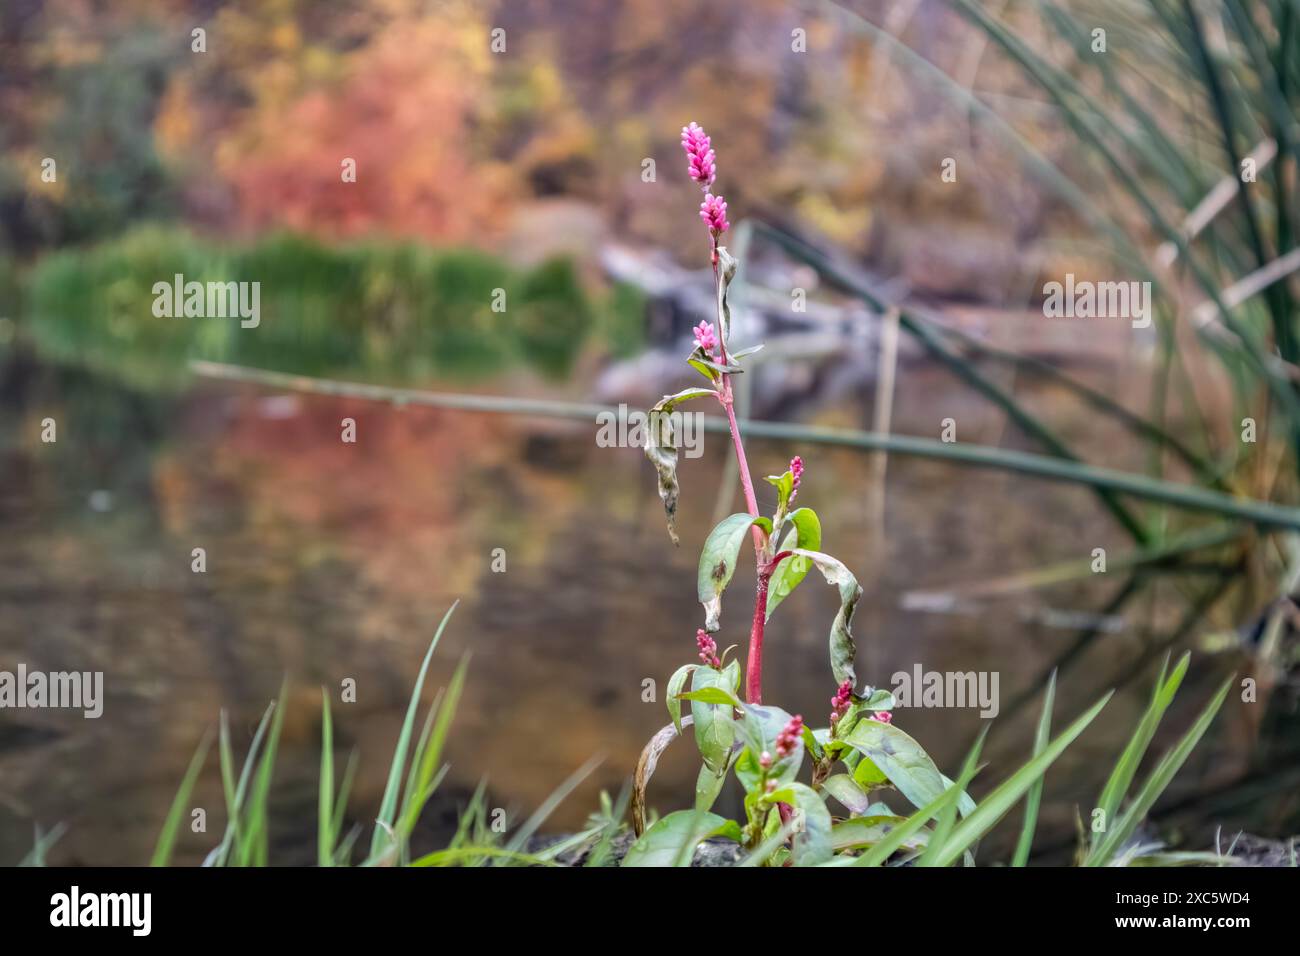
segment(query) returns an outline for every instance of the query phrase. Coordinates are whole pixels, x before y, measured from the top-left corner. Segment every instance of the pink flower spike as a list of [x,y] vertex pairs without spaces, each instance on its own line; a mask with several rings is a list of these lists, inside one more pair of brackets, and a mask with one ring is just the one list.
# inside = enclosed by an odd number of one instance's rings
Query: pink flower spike
[[726,231],[730,227],[726,217],[727,204],[721,196],[707,194],[701,204],[700,211],[701,218],[709,228],[715,237]]
[[717,668],[721,668],[721,662],[717,655],[717,649],[716,642],[702,629],[697,629],[697,645],[701,661],[707,665]]
[[830,721],[833,725],[838,722],[848,710],[852,702],[853,684],[851,680],[845,680],[839,687],[835,696],[831,699],[832,707]]
[[699,125],[693,122],[687,127],[683,127],[681,137],[682,146],[688,158],[688,175],[706,189],[715,181],[716,175],[715,153],[711,148],[710,139]]
[[777,736],[775,745],[778,756],[784,758],[793,753],[802,734],[803,722],[801,715],[795,715]]
[[693,329],[696,345],[702,349],[707,355],[712,356],[718,344],[716,335],[712,325],[708,321],[703,321]]
[[792,490],[789,498],[789,502],[793,502],[799,489],[804,468],[801,457],[795,456],[791,461],[789,467],[793,477],[793,481]]

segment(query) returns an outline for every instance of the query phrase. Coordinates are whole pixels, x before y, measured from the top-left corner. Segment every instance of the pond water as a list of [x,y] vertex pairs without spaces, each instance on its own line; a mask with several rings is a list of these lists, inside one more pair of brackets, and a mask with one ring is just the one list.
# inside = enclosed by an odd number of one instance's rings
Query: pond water
[[[90,373],[14,358],[6,364],[0,418],[0,669],[103,670],[106,703],[98,721],[56,710],[0,712],[0,863],[14,863],[31,847],[33,824],[66,826],[54,863],[145,863],[194,747],[226,707],[241,754],[266,704],[288,679],[284,735],[272,793],[274,862],[312,861],[322,685],[333,695],[340,764],[354,746],[361,757],[351,818],[373,820],[411,685],[438,622],[452,602],[460,602],[431,668],[427,699],[469,652],[469,677],[449,746],[450,774],[431,810],[425,839],[439,839],[478,780],[487,778],[491,803],[516,824],[592,754],[604,762],[556,812],[547,829],[574,828],[629,776],[644,741],[667,721],[662,695],[671,672],[694,657],[696,557],[714,514],[728,441],[708,434],[701,459],[682,461],[681,548],[666,536],[652,471],[639,450],[597,448],[595,425],[311,397],[199,380],[181,395],[144,395]],[[1162,585],[1122,605],[1095,638],[1081,643],[1077,617],[1103,611],[1125,585],[1121,575],[1099,575],[990,602],[968,613],[935,613],[904,607],[903,592],[991,579],[1126,546],[1123,534],[1087,490],[897,455],[889,461],[884,525],[870,519],[868,457],[843,449],[755,440],[749,454],[757,476],[781,470],[794,452],[808,463],[800,500],[821,512],[827,549],[854,569],[866,590],[855,621],[860,679],[881,687],[898,670],[998,671],[1001,707],[986,753],[985,787],[1010,773],[1029,752],[1042,678],[1077,644],[1059,679],[1057,727],[1113,686],[1118,697],[1049,775],[1041,833],[1045,843],[1070,839],[1076,805],[1087,810],[1145,703],[1159,658],[1147,652],[1182,614]],[[834,690],[825,647],[836,595],[811,576],[771,620],[764,697],[822,725]],[[902,370],[895,412],[898,431],[936,436],[942,417],[957,419],[960,440],[1016,445],[1002,419],[939,370],[921,364]],[[1251,756],[1253,722],[1230,700],[1210,737],[1179,778],[1182,791],[1208,787],[1241,771]],[[1020,382],[1016,389],[1110,467],[1142,467],[1142,449],[1044,387]],[[896,711],[896,722],[920,740],[951,775],[981,722],[976,709]],[[664,812],[685,804],[699,763],[685,742],[670,747],[651,786],[650,803]],[[1168,724],[1184,728],[1219,679],[1243,662],[1232,654],[1198,656]],[[218,840],[224,821],[214,750],[193,802],[208,811],[207,834],[183,834],[177,860],[196,863]],[[744,563],[725,601],[720,646],[747,641],[751,571]],[[869,428],[870,402],[842,401],[803,416],[809,422]],[[57,419],[57,443],[40,442],[41,419]],[[340,441],[341,418],[357,420],[357,443]],[[339,687],[355,679],[357,702],[340,703]],[[191,571],[193,548],[205,549],[206,573]],[[655,702],[642,700],[645,679],[658,682]],[[494,549],[504,549],[505,571],[493,571]],[[758,482],[765,511],[775,497]]]

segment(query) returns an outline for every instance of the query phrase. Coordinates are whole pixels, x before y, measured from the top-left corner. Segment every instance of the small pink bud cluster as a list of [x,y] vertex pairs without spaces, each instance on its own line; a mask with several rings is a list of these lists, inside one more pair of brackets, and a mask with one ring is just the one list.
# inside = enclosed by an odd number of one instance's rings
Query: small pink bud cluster
[[839,687],[837,692],[831,700],[832,710],[830,721],[832,725],[836,724],[848,710],[852,702],[853,684],[851,680],[845,680]]
[[727,205],[721,196],[712,195],[710,189],[716,178],[716,157],[710,138],[697,123],[693,122],[682,128],[681,145],[688,158],[688,175],[704,189],[704,199],[700,207],[700,216],[708,228],[715,245],[719,236],[730,228],[726,216]]
[[727,203],[719,196],[710,194],[705,196],[700,208],[700,217],[708,227],[715,238],[730,227],[726,217]]
[[759,757],[759,764],[762,770],[766,771],[770,769],[773,763],[772,755],[767,751],[763,751]]
[[793,753],[801,736],[804,721],[800,715],[795,715],[778,735],[775,746],[778,756],[784,758]]
[[713,357],[718,343],[716,334],[712,325],[708,321],[703,321],[693,329],[696,345],[702,349],[706,355]]
[[792,490],[789,498],[789,502],[793,502],[800,487],[804,466],[800,456],[796,456],[790,461],[789,470],[791,471],[793,478]]
[[715,668],[720,668],[721,662],[717,655],[717,649],[716,642],[702,629],[697,629],[697,644],[702,662]]
[[716,177],[715,154],[711,147],[710,138],[697,123],[693,122],[687,127],[682,127],[681,144],[688,157],[688,173],[691,178],[706,188],[712,184]]
[[887,711],[877,711],[872,714],[874,720],[887,724],[892,724],[892,714]]

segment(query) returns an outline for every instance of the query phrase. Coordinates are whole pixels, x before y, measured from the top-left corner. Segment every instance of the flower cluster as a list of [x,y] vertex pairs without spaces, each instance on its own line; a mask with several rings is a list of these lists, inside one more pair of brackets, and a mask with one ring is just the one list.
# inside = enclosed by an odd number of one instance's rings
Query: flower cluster
[[718,237],[730,227],[726,217],[727,204],[722,197],[713,195],[710,190],[716,178],[716,157],[709,137],[697,123],[693,122],[681,131],[681,145],[688,158],[688,175],[701,186],[705,194],[700,209],[701,218],[709,229],[712,238],[716,244]]
[[778,755],[783,758],[793,753],[800,739],[803,728],[803,718],[799,715],[795,715],[777,736],[775,747]]
[[852,702],[853,682],[846,679],[839,687],[831,700],[832,706],[832,712],[830,718],[831,726],[835,725],[844,715],[848,710]]
[[793,477],[793,481],[791,493],[789,497],[789,502],[793,503],[799,489],[804,468],[802,460],[800,456],[795,456],[791,461],[789,467]]
[[716,178],[715,154],[711,147],[710,138],[697,123],[693,122],[687,127],[682,127],[681,144],[688,157],[688,175],[703,187],[708,188]]
[[717,668],[721,668],[721,662],[717,654],[717,644],[703,629],[698,629],[696,638],[700,658],[704,664]]
[[707,321],[703,321],[693,329],[696,345],[702,349],[707,356],[714,357],[718,343],[716,334],[712,325]]
[[727,203],[719,196],[707,194],[701,204],[700,217],[708,227],[715,238],[730,227],[726,217]]

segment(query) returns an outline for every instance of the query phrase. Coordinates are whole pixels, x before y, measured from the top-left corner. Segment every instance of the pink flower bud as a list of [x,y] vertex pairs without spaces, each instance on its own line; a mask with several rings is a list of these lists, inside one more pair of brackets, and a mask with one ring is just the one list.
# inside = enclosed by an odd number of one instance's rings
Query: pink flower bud
[[799,489],[804,468],[801,457],[795,456],[791,461],[789,467],[793,477],[793,484],[789,502],[793,503]]
[[711,141],[699,125],[693,122],[687,127],[682,127],[681,144],[688,158],[688,175],[703,187],[707,188],[715,181],[716,175],[715,153],[711,148]]
[[873,713],[873,719],[880,722],[888,724],[892,724],[892,713],[885,711],[878,711]]
[[717,649],[716,642],[702,629],[697,629],[697,645],[701,662],[718,669],[722,664],[717,655]]
[[772,755],[768,751],[763,751],[760,755],[758,761],[761,768],[766,771],[771,768],[773,761]]
[[839,687],[835,696],[831,699],[832,709],[830,720],[832,724],[838,722],[848,710],[852,702],[853,684],[851,680],[845,680]]
[[709,228],[715,237],[728,229],[729,225],[726,216],[727,204],[721,196],[707,194],[701,204],[700,211],[701,218]]
[[802,715],[795,715],[778,735],[775,746],[779,756],[783,758],[793,753],[801,736],[803,725]]
[[708,321],[703,321],[693,329],[696,345],[700,347],[707,355],[712,356],[718,344],[716,335],[712,325]]

